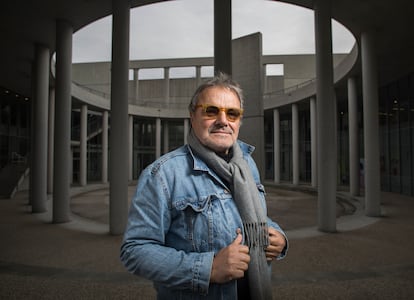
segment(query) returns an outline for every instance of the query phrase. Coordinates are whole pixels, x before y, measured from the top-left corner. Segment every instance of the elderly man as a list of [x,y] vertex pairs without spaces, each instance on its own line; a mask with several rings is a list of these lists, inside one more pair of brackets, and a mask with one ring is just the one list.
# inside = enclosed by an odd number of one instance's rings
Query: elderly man
[[164,155],[145,169],[139,179],[136,192],[132,200],[127,227],[121,249],[121,259],[129,271],[153,281],[159,299],[271,299],[270,262],[285,257],[287,246],[287,239],[281,228],[267,217],[264,189],[256,165],[251,156],[254,147],[237,140],[243,113],[243,96],[240,87],[226,75],[219,74],[199,87],[192,98],[189,108],[192,128],[188,137],[188,144]]

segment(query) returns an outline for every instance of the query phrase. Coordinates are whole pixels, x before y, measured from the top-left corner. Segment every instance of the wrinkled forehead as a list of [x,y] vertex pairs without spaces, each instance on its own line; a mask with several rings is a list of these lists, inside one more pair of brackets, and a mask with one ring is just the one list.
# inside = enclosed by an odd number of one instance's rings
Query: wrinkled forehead
[[236,90],[226,86],[220,86],[210,86],[201,91],[197,99],[197,104],[203,103],[220,104],[224,106],[229,106],[224,104],[229,104],[232,106],[241,107],[242,104],[239,95]]

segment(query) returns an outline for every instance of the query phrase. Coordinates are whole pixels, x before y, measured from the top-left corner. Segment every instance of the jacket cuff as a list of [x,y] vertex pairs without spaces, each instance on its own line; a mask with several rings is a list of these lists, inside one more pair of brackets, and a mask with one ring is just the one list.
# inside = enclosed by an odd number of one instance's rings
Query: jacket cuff
[[193,273],[193,292],[198,293],[203,295],[207,295],[210,282],[211,270],[214,256],[214,252],[209,252],[207,253],[202,253],[198,256],[194,262]]

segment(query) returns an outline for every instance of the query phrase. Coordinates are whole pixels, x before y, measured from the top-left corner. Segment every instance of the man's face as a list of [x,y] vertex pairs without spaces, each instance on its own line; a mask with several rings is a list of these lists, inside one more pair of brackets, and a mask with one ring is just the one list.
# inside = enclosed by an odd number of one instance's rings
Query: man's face
[[[195,111],[190,113],[192,127],[195,134],[202,144],[216,152],[226,154],[238,137],[241,122],[241,118],[231,121],[226,117],[226,113],[223,109],[219,110],[217,116],[207,115],[203,108],[199,106],[200,107],[196,107]],[[204,105],[209,104],[220,108],[235,108],[240,109],[240,101],[235,92],[227,88],[217,86],[205,89],[199,96],[197,105]]]

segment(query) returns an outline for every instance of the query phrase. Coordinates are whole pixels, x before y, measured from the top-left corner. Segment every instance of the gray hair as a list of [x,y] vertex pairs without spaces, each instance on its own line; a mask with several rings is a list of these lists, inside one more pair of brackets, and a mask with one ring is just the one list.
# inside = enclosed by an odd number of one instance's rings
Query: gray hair
[[231,77],[224,73],[220,72],[209,80],[200,85],[196,90],[194,94],[191,99],[191,101],[188,107],[190,112],[194,111],[199,99],[199,95],[208,88],[217,86],[227,88],[235,92],[239,99],[240,103],[240,107],[243,109],[244,100],[243,96],[243,92],[239,84],[231,79]]

